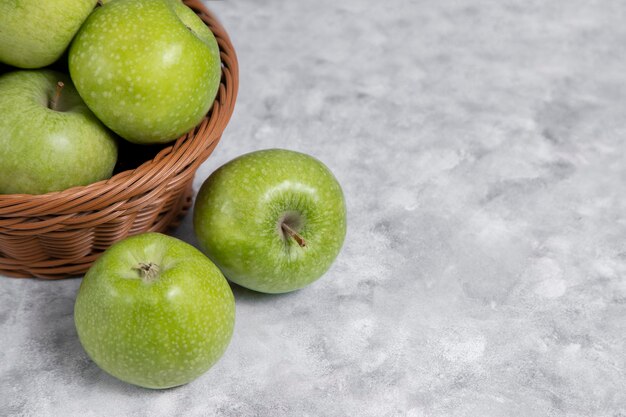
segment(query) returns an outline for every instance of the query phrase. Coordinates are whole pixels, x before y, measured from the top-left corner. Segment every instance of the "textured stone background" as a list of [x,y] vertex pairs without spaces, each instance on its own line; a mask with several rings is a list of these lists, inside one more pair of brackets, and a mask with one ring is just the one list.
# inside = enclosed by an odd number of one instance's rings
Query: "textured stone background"
[[[235,288],[238,312],[234,338],[224,358],[202,378],[186,386],[158,393],[123,384],[99,370],[87,357],[76,339],[71,309],[80,280],[56,282],[0,279],[0,415],[33,416],[373,416],[626,416],[626,154],[626,2],[619,0],[366,1],[362,0],[235,0],[210,3],[232,35],[241,63],[241,90],[235,115],[220,146],[198,173],[196,187],[218,166],[243,152],[277,146],[310,153],[324,161],[343,184],[348,204],[350,226],[344,250],[328,275],[307,289],[283,296],[266,296]],[[188,218],[176,234],[195,243]]]

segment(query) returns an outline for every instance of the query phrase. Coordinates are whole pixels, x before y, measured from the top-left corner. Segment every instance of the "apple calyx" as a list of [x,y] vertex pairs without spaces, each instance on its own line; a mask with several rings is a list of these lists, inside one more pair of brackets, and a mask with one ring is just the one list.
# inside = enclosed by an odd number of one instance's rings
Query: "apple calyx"
[[62,90],[65,85],[62,81],[58,81],[56,85],[56,90],[54,95],[51,99],[49,104],[49,108],[55,111],[57,111],[58,105]]
[[160,271],[160,267],[156,264],[151,262],[147,263],[143,263],[143,262],[132,268],[138,271],[140,276],[143,281],[147,283],[155,281],[158,276]]
[[284,222],[281,223],[281,228],[284,234],[285,234],[292,238],[297,242],[299,246],[303,248],[307,246],[307,243],[305,239],[298,233],[287,224]]

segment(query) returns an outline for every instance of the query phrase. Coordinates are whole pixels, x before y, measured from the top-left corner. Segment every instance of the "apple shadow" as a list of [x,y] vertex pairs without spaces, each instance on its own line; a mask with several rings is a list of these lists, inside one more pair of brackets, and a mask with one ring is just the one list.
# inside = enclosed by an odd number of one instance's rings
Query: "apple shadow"
[[134,397],[138,395],[157,395],[161,392],[176,390],[182,386],[159,390],[150,389],[137,386],[119,380],[101,369],[87,354],[80,343],[74,322],[74,302],[80,279],[76,279],[76,287],[68,292],[66,287],[62,292],[58,284],[52,281],[42,282],[36,296],[46,302],[33,303],[31,320],[28,327],[28,337],[29,343],[36,351],[37,365],[32,374],[26,370],[20,371],[15,379],[16,386],[29,384],[31,380],[36,380],[38,371],[50,367],[55,370],[54,374],[59,386],[78,386],[105,394],[110,393],[127,397]]
[[[298,292],[299,290],[286,293],[273,294],[258,292],[239,285],[229,280],[228,282],[237,302],[261,302],[273,300],[280,298],[285,298]],[[177,227],[168,231],[168,234],[184,241],[199,250],[202,251],[193,229],[193,206]]]
[[126,171],[135,169],[147,161],[154,159],[159,152],[168,146],[172,146],[172,143],[163,144],[147,145],[136,144],[129,142],[114,134],[118,144],[118,159],[114,170],[113,175]]
[[[187,384],[170,388],[157,390],[136,386],[117,379],[100,368],[87,354],[80,343],[74,322],[74,301],[81,279],[75,279],[75,285],[71,284],[63,288],[53,281],[43,282],[35,295],[44,301],[34,304],[28,334],[29,342],[37,352],[37,367],[30,373],[23,371],[18,372],[15,379],[15,386],[26,385],[37,378],[37,373],[50,366],[55,370],[55,384],[68,387],[78,386],[84,389],[96,391],[105,395],[110,394],[130,398],[141,396],[150,396],[181,389]],[[257,292],[229,282],[237,303],[254,304],[263,304],[272,302],[276,299],[294,296],[298,291],[280,294],[268,294]],[[74,283],[72,279],[63,282]]]
[[282,293],[274,294],[258,292],[244,287],[237,284],[229,280],[228,282],[235,297],[236,302],[272,302],[277,299],[286,298],[290,297],[295,295],[299,290],[294,291],[286,293]]

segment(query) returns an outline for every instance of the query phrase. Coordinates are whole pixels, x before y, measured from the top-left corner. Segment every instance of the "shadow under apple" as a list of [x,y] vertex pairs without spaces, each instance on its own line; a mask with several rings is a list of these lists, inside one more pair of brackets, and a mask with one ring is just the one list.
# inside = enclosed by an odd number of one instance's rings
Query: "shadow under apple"
[[301,290],[290,291],[292,292],[274,294],[258,292],[244,287],[237,284],[231,281],[228,281],[230,285],[234,295],[237,302],[249,302],[262,303],[269,302],[273,303],[276,299],[285,299],[295,295],[295,294]]
[[59,294],[59,283],[51,281],[47,282],[41,282],[41,296],[47,302],[37,304],[31,316],[28,339],[32,348],[36,350],[31,356],[32,360],[31,369],[22,369],[15,374],[14,385],[21,386],[31,384],[43,374],[53,379],[48,383],[92,389],[100,393],[110,393],[119,394],[130,397],[140,394],[144,395],[153,393],[158,396],[159,392],[175,390],[180,387],[175,387],[164,390],[153,390],[126,383],[108,374],[92,361],[82,347],[75,328],[73,312],[75,297],[80,280],[66,280],[73,287],[69,294]]

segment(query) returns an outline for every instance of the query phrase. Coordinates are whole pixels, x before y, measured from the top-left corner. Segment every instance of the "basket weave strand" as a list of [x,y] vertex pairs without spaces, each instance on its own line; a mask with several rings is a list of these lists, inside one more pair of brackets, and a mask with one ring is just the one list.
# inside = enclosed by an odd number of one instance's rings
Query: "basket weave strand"
[[184,0],[185,4],[192,8],[214,33],[220,49],[222,64],[222,79],[215,102],[206,117],[191,131],[160,151],[152,158],[134,169],[121,172],[107,180],[58,192],[39,195],[0,195],[0,274],[16,277],[32,277],[56,279],[82,275],[106,248],[127,236],[152,231],[162,232],[175,225],[190,207],[192,200],[192,183],[196,170],[211,154],[218,142],[233,112],[238,89],[238,64],[236,54],[226,31],[199,0]]

